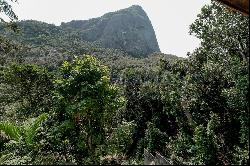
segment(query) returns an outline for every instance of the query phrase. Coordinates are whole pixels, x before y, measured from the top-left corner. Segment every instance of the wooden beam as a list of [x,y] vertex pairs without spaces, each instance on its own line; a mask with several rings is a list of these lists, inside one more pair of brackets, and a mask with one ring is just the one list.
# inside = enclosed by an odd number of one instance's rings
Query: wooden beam
[[248,15],[249,17],[249,0],[216,0],[219,2],[229,7],[234,10],[238,11],[244,14],[244,15]]

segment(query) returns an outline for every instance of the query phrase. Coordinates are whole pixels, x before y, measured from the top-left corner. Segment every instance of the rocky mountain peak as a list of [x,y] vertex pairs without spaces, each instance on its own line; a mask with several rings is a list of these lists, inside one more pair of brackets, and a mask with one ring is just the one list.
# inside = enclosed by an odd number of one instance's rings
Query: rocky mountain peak
[[160,51],[156,37],[152,24],[147,15],[141,6],[137,5],[133,5],[133,6],[113,12],[107,13],[102,16],[97,18],[93,18],[89,20],[76,20],[66,23],[62,23],[61,27],[65,29],[71,30],[73,29],[78,31],[78,33],[83,40],[100,43],[104,47],[120,49],[125,51],[132,55],[137,56],[145,56],[150,54],[154,52],[160,52]]

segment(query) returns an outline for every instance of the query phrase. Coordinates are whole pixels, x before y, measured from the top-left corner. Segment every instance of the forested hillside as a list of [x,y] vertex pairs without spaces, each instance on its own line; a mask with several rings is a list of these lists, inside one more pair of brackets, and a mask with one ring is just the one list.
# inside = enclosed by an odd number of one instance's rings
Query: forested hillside
[[[75,45],[75,42],[84,41],[84,43],[80,43],[81,45],[85,44],[84,48],[88,46],[91,41],[94,45],[98,45],[105,48],[110,48],[119,49],[124,51],[135,57],[144,57],[150,54],[160,51],[154,30],[148,17],[144,10],[139,6],[133,5],[131,7],[114,12],[107,13],[101,17],[95,18],[88,20],[74,20],[70,22],[66,23],[62,23],[61,26],[57,26],[37,21],[31,20],[18,22],[17,24],[20,28],[20,32],[18,36],[15,34],[12,35],[6,32],[7,37],[11,37],[19,41],[23,41],[26,43],[31,43],[36,45],[53,46],[53,47],[58,46],[58,38],[62,43],[62,40],[67,43],[73,42]],[[74,46],[73,50],[77,49]]]
[[[124,49],[116,49],[95,41],[85,40],[81,32],[81,26],[75,29],[71,27],[74,22],[57,26],[33,20],[19,21],[12,25],[4,22],[0,24],[0,164],[68,164],[72,165],[113,164],[119,164],[139,165],[144,163],[144,148],[154,155],[157,151],[164,156],[169,164],[174,165],[190,164],[243,165],[249,164],[249,17],[228,9],[215,2],[204,6],[194,22],[190,26],[190,34],[200,39],[201,43],[187,58],[180,58],[176,56],[157,52],[145,54],[132,55]],[[4,12],[15,20],[11,12]],[[108,18],[108,14],[100,18]],[[2,5],[0,0],[0,10]]]
[[126,52],[125,50],[110,48],[103,47],[103,45],[97,42],[90,42],[83,39],[79,33],[79,29],[77,28],[69,30],[69,28],[64,28],[50,24],[33,20],[29,20],[27,21],[21,21],[16,23],[18,33],[6,29],[4,24],[0,25],[0,31],[5,38],[10,40],[18,49],[10,53],[10,55],[5,55],[5,61],[13,60],[13,55],[17,58],[21,58],[25,63],[33,63],[45,66],[50,70],[53,70],[65,60],[71,61],[74,56],[79,56],[85,54],[92,55],[100,59],[103,63],[107,65],[112,69],[112,73],[117,76],[117,72],[118,72],[128,67],[136,67],[140,68],[145,67],[152,66],[157,63],[157,59],[162,58],[171,60],[178,59],[178,57],[170,54],[166,55],[160,52],[150,53],[149,51],[148,55],[132,55]]

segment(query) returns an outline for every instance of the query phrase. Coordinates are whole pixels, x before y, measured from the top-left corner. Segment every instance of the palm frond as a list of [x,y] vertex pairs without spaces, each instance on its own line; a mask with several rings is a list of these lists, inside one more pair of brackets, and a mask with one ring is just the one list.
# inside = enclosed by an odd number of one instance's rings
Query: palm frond
[[30,145],[33,144],[33,140],[35,136],[37,130],[41,124],[43,122],[48,118],[48,114],[46,113],[44,113],[38,116],[38,117],[34,119],[34,121],[27,126],[25,128],[25,137],[26,143]]
[[0,165],[5,165],[6,163],[5,162],[9,159],[13,157],[13,154],[4,154],[6,155],[2,155],[0,158]]
[[0,122],[0,131],[3,131],[9,138],[14,140],[17,141],[18,141],[21,136],[21,131],[20,127],[17,126],[9,122],[5,121],[6,122]]

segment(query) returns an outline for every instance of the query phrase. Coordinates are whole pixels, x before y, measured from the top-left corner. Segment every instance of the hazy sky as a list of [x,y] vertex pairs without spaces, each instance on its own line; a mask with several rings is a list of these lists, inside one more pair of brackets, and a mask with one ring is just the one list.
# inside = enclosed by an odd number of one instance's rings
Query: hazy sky
[[108,12],[116,11],[136,4],[141,6],[145,10],[153,25],[160,48],[163,53],[168,53],[184,57],[188,51],[192,52],[199,44],[199,40],[194,37],[189,35],[189,25],[194,21],[202,6],[211,2],[208,0],[18,0],[19,4],[13,6],[14,10],[18,16],[20,21],[30,19],[42,21],[58,25],[62,22],[67,22],[73,20],[86,20],[90,18],[98,17]]

